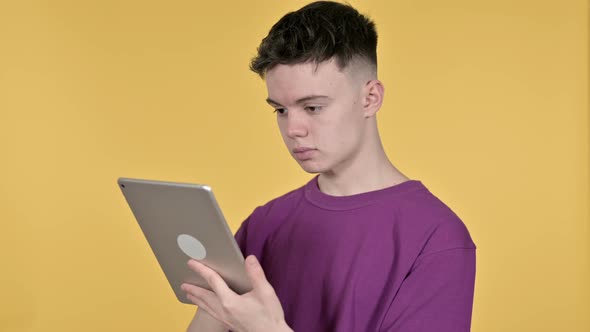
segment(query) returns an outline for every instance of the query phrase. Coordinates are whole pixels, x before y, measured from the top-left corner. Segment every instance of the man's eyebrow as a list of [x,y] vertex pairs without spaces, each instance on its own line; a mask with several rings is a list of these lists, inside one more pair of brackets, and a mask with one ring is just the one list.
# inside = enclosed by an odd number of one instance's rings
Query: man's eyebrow
[[[297,99],[295,103],[298,104],[304,103],[312,100],[321,99],[331,99],[330,97],[323,95],[311,95],[309,96],[308,96]],[[268,103],[272,105],[282,106],[281,104],[269,98],[266,99],[267,103]]]
[[266,102],[269,104],[273,105],[282,106],[281,104],[275,101],[270,98],[268,98],[267,97]]

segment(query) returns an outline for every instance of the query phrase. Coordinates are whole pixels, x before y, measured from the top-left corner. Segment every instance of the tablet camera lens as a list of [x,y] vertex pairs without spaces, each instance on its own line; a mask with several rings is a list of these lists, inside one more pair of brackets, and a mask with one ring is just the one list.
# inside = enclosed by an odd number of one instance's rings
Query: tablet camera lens
[[125,185],[123,184],[120,185],[122,186],[120,187],[125,188]]

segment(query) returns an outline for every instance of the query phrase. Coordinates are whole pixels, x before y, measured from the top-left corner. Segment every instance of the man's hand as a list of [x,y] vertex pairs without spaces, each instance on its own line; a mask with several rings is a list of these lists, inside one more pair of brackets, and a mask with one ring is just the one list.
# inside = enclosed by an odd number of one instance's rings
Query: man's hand
[[247,257],[245,264],[247,273],[253,288],[250,292],[240,295],[231,290],[218,273],[197,261],[192,259],[188,263],[190,268],[201,275],[207,281],[213,292],[191,284],[184,283],[181,287],[187,294],[188,299],[233,331],[245,332],[292,331],[285,322],[282,308],[274,289],[267,280],[263,270],[255,256],[251,255]]

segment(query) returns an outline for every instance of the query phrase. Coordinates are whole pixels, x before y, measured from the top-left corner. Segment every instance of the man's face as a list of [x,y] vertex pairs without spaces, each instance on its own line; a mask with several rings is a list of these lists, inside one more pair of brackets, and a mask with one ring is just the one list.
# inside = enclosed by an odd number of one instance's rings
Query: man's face
[[278,125],[283,139],[290,153],[306,172],[313,173],[325,173],[341,169],[354,162],[361,148],[365,131],[366,119],[363,114],[362,97],[363,85],[351,69],[340,70],[334,61],[325,61],[318,66],[314,63],[307,63],[291,65],[278,65],[267,72],[265,77],[268,93],[268,102],[276,111]]

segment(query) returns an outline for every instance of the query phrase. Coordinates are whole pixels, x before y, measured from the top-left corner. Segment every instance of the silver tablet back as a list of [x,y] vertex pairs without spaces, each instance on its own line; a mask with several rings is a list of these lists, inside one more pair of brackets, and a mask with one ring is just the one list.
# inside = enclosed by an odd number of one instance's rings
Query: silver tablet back
[[141,229],[179,301],[190,304],[180,287],[182,283],[190,283],[205,288],[210,289],[205,280],[188,268],[187,263],[190,258],[196,259],[218,272],[232,289],[241,295],[251,289],[244,265],[244,258],[225,220],[210,188],[204,185],[124,178],[118,178],[118,184]]

